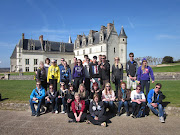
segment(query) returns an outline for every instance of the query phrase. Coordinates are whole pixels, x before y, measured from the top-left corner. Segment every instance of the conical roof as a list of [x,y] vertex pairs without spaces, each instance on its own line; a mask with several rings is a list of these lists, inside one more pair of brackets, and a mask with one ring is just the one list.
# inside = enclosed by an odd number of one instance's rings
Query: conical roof
[[124,30],[123,26],[122,25],[121,30],[119,36],[120,37],[126,37],[127,39],[127,36]]

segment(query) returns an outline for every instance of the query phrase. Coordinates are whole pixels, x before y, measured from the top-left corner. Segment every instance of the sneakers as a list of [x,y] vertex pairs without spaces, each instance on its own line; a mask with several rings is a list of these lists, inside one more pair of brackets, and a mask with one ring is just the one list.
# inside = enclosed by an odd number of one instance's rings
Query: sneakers
[[100,124],[102,125],[100,126],[106,127],[107,126],[106,122],[104,122]]
[[71,123],[76,122],[75,119],[72,119],[68,120],[68,123]]
[[118,113],[115,115],[120,116],[120,112],[116,112]]
[[128,112],[127,111],[126,116],[130,116],[130,113]]
[[40,115],[40,113],[38,113],[37,112],[36,117],[39,117]]
[[161,116],[159,119],[161,123],[165,123],[164,117]]
[[65,111],[62,111],[61,114],[65,114]]
[[34,113],[32,113],[31,116],[36,116],[36,114]]
[[58,114],[58,111],[56,109],[55,113]]
[[86,124],[90,124],[92,123],[88,120],[86,120]]

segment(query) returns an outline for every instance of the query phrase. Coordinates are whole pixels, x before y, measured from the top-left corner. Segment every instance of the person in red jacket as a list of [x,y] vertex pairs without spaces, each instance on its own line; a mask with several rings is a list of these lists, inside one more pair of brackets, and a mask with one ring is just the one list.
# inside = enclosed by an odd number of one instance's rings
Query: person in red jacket
[[86,113],[84,112],[85,108],[85,102],[84,100],[80,100],[80,95],[77,93],[75,93],[75,100],[71,103],[72,111],[73,112],[68,113],[68,117],[72,120],[67,121],[70,123],[71,122],[84,122],[84,121],[86,117]]

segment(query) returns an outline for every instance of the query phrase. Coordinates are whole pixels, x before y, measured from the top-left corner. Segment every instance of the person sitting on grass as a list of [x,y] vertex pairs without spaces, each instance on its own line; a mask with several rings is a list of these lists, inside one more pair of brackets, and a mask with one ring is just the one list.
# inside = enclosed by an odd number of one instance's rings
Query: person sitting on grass
[[104,106],[103,101],[99,101],[99,96],[98,94],[94,94],[93,99],[93,100],[90,104],[89,110],[90,114],[88,115],[87,116],[87,120],[89,120],[85,122],[88,124],[91,123],[95,125],[100,125],[106,127],[106,122],[107,118],[104,114]]
[[[67,97],[68,91],[69,90],[65,89],[65,83],[63,82],[62,81],[60,85],[60,89],[57,93],[56,102],[56,108],[55,106],[56,110],[55,112],[57,115],[60,110],[62,114],[65,114],[66,113],[67,105]],[[63,105],[63,111],[61,111],[61,105]]]
[[[32,116],[36,116],[39,117],[40,115],[40,109],[42,104],[44,100],[45,94],[45,89],[41,86],[41,82],[39,81],[36,82],[36,87],[32,92],[30,96],[30,100],[29,100],[32,113],[31,117]],[[35,112],[34,104],[38,104],[37,110]]]
[[104,102],[105,106],[106,109],[108,107],[110,112],[114,112],[114,108],[115,94],[113,90],[111,88],[111,84],[110,83],[106,83],[105,88],[102,92],[102,101]]
[[101,88],[100,90],[97,82],[94,82],[92,86],[92,89],[90,93],[90,99],[93,100],[94,93],[95,95],[96,93],[99,97],[98,96],[99,100],[100,101],[101,101],[102,93]]
[[120,116],[121,114],[120,109],[121,111],[121,107],[124,105],[126,112],[127,113],[126,116],[127,116],[131,115],[129,113],[129,109],[128,102],[130,101],[130,97],[131,91],[127,89],[126,88],[126,83],[125,82],[121,82],[121,86],[119,90],[118,91],[118,98],[119,102],[117,116]]
[[84,113],[85,109],[85,101],[80,99],[80,95],[77,93],[75,93],[75,100],[71,103],[72,111],[73,112],[68,113],[68,117],[72,120],[67,121],[70,123],[71,122],[84,122],[85,119],[87,114],[86,113],[85,111]]
[[133,90],[131,93],[132,109],[132,115],[130,115],[134,118],[139,118],[143,116],[144,116],[146,103],[146,99],[144,94],[142,90],[141,92],[141,87],[142,89],[141,85],[138,85],[136,88],[136,90]]
[[[160,90],[162,87],[163,86],[159,83],[157,83],[154,89],[151,89],[148,94],[148,99],[147,97],[148,102],[147,104],[148,106],[155,115],[159,116],[159,119],[161,123],[165,123],[164,116],[164,110],[162,105],[162,101],[165,97],[161,91]],[[157,108],[159,111],[159,112],[156,110]]]
[[52,106],[52,110],[51,110],[53,114],[55,111],[55,100],[57,96],[57,92],[55,90],[54,92],[53,86],[54,85],[50,84],[49,89],[46,93],[45,98],[45,105],[47,108],[46,112],[50,112],[49,111],[50,104]]
[[73,100],[74,102],[74,96],[75,92],[74,89],[73,84],[69,84],[69,88],[67,98],[67,113],[71,112],[70,111],[70,107]]

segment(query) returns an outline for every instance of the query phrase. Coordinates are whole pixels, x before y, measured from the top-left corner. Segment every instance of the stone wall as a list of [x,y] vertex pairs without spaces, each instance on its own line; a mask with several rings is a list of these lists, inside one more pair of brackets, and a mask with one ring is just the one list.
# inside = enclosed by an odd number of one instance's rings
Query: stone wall
[[13,75],[15,76],[10,75],[9,78],[9,80],[34,80],[34,75],[19,75],[17,76]]

